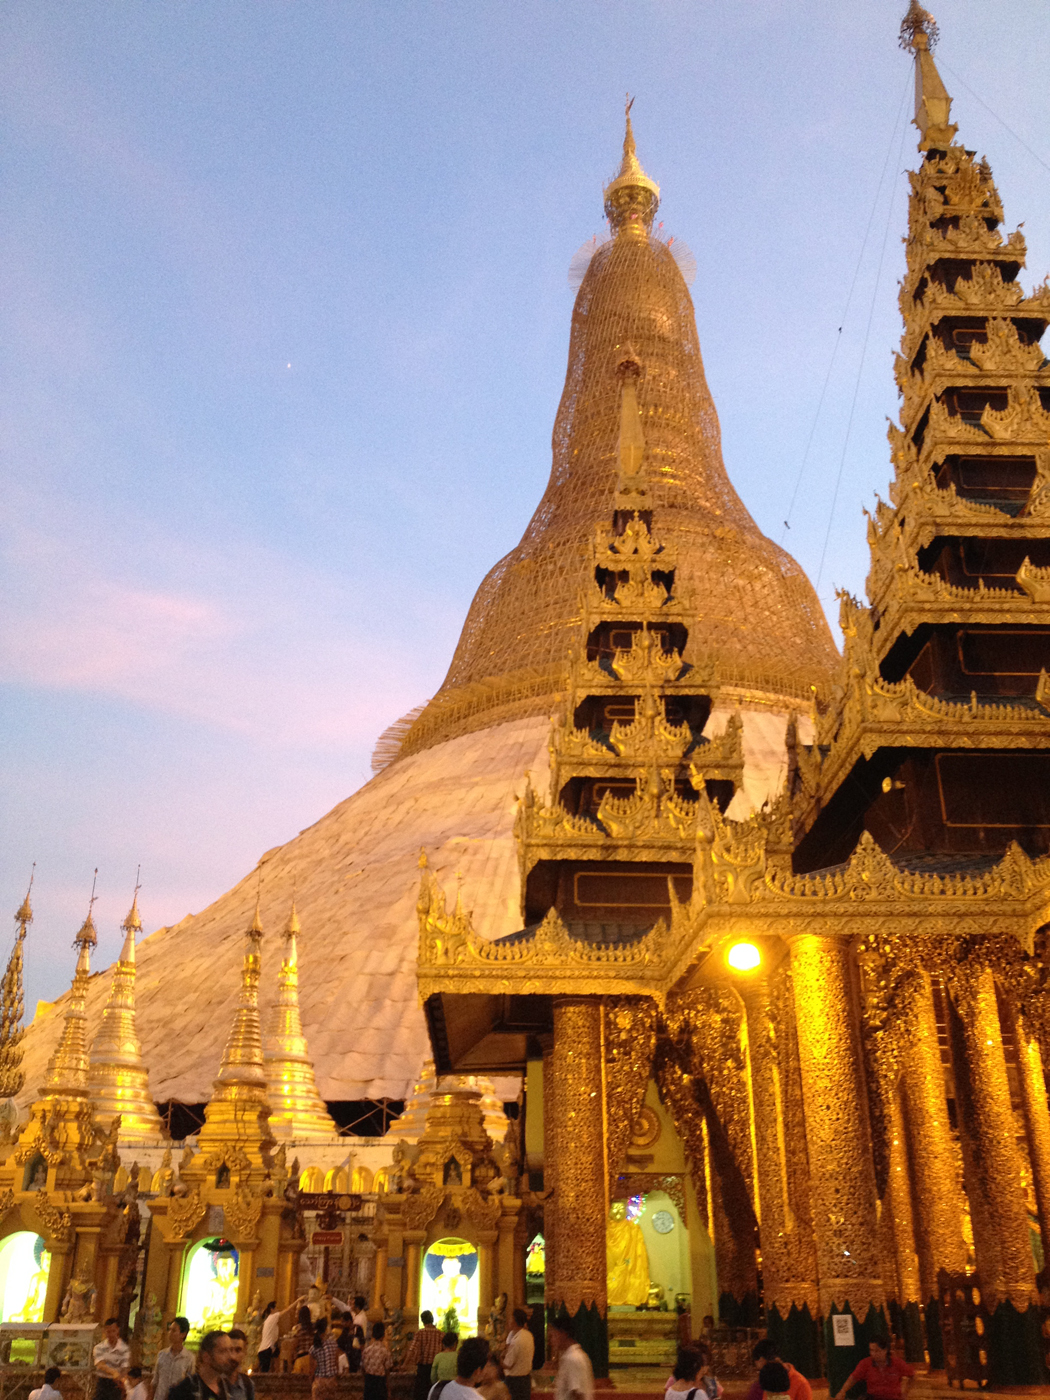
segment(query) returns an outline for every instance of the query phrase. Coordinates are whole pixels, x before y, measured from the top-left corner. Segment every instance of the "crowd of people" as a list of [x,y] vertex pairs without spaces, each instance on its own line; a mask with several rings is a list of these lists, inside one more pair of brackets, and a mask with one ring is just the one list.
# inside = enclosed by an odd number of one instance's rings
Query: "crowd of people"
[[[186,1344],[191,1324],[177,1315],[168,1327],[168,1347],[158,1354],[149,1379],[130,1360],[130,1347],[121,1337],[117,1318],[108,1318],[92,1357],[97,1380],[93,1400],[256,1400],[253,1379],[244,1369],[249,1340],[241,1328],[205,1332],[195,1353]],[[281,1351],[282,1332],[295,1316],[285,1353],[294,1372],[312,1377],[312,1400],[335,1400],[337,1378],[360,1371],[363,1382],[363,1400],[387,1400],[388,1377],[395,1367],[383,1320],[369,1324],[363,1298],[357,1297],[351,1308],[314,1318],[301,1298],[279,1313],[271,1302],[263,1315],[258,1358],[259,1371],[268,1372]],[[460,1341],[456,1332],[438,1330],[432,1312],[424,1311],[401,1368],[414,1373],[413,1400],[530,1400],[535,1342],[525,1310],[516,1308],[505,1341],[494,1347],[481,1336]],[[849,1390],[863,1382],[869,1400],[906,1400],[914,1368],[893,1354],[885,1336],[870,1340],[869,1353],[853,1370],[832,1400],[844,1400]],[[548,1337],[557,1367],[553,1400],[593,1400],[594,1382],[590,1359],[576,1338],[573,1319],[564,1315],[548,1324]],[[808,1379],[780,1357],[776,1343],[767,1338],[755,1345],[750,1355],[756,1374],[744,1400],[813,1400]],[[721,1400],[724,1390],[713,1370],[711,1348],[702,1340],[679,1348],[673,1372],[665,1384],[665,1400]],[[61,1400],[59,1367],[51,1366],[28,1400]]]

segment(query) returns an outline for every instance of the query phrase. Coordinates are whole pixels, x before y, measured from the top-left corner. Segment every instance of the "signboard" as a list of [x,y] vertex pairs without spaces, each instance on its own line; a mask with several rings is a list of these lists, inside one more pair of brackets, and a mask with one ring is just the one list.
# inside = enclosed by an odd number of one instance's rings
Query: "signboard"
[[300,1192],[298,1196],[298,1204],[301,1209],[309,1211],[339,1211],[355,1213],[362,1209],[363,1203],[361,1195],[336,1192]]
[[315,1230],[312,1235],[312,1245],[317,1246],[342,1246],[344,1239],[343,1230]]
[[833,1314],[832,1319],[834,1345],[838,1347],[851,1347],[855,1346],[854,1335],[854,1320],[851,1314]]

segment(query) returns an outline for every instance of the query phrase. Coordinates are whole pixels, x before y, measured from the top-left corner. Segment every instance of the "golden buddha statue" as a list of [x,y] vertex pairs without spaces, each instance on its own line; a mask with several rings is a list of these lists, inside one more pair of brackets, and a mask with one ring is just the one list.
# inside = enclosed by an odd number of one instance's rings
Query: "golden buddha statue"
[[648,1253],[640,1225],[628,1218],[626,1201],[612,1202],[607,1223],[607,1284],[609,1305],[645,1306],[648,1302],[650,1285]]

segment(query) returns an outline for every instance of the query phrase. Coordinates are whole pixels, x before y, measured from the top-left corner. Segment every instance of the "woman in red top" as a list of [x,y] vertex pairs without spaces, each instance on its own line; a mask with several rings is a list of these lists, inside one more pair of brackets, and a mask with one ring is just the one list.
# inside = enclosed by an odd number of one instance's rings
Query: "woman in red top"
[[847,1390],[860,1381],[865,1381],[868,1400],[906,1400],[909,1383],[915,1372],[912,1366],[899,1358],[891,1355],[885,1338],[873,1339],[869,1343],[869,1357],[860,1362],[841,1387],[834,1400],[843,1400]]

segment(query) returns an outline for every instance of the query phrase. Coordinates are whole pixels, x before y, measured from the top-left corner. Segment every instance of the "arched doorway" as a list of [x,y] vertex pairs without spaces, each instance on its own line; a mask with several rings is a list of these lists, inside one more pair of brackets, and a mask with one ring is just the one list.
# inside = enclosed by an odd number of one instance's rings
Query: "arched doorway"
[[420,1308],[432,1310],[439,1330],[455,1330],[461,1338],[476,1335],[479,1303],[478,1253],[475,1245],[461,1238],[447,1237],[431,1245],[424,1256],[420,1292]]
[[50,1255],[44,1246],[43,1238],[31,1231],[18,1231],[6,1237],[0,1244],[0,1322],[42,1323],[50,1262]]
[[224,1239],[212,1238],[198,1242],[192,1246],[184,1266],[180,1311],[189,1321],[194,1339],[208,1330],[229,1328],[234,1320],[237,1304],[239,1257],[236,1248]]

